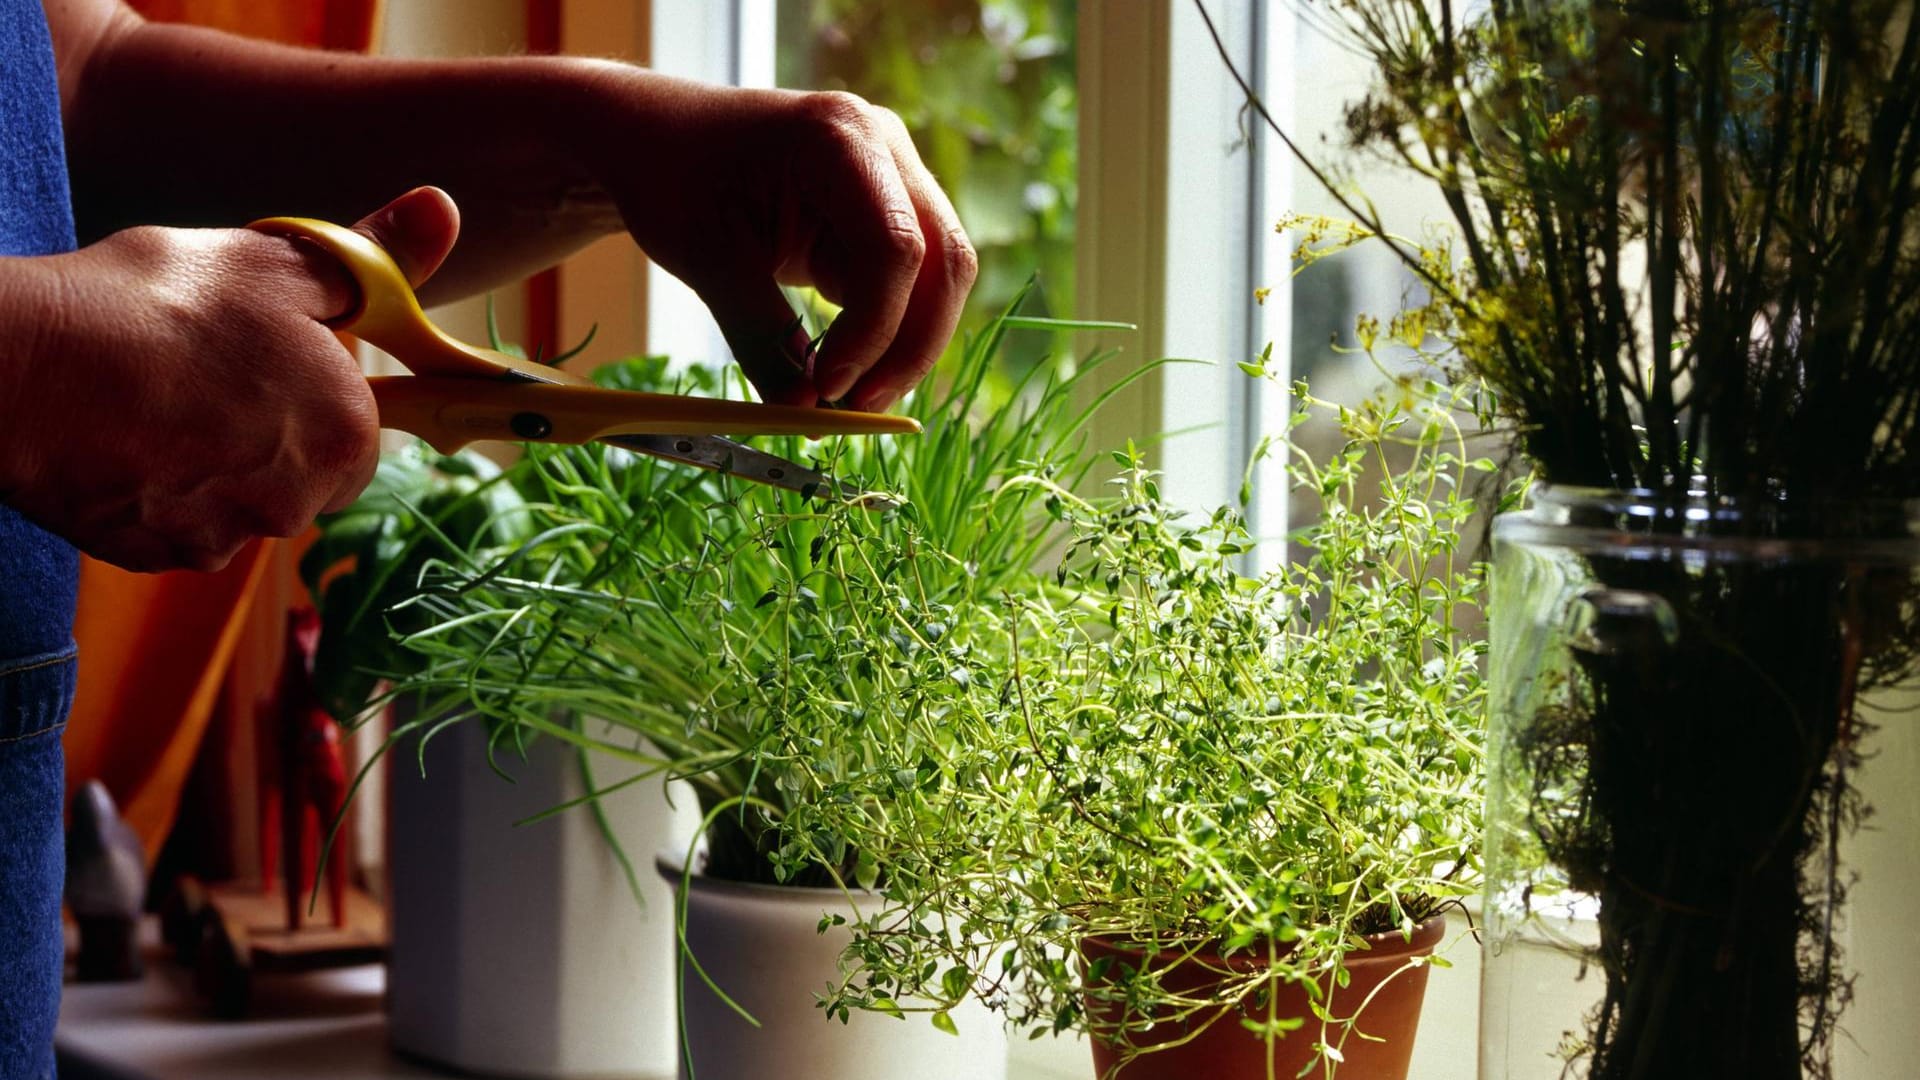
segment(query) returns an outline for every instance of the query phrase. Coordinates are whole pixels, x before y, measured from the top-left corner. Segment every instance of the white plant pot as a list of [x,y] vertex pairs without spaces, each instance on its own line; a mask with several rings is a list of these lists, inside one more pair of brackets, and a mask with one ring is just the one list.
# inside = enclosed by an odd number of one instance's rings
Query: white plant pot
[[[857,894],[852,902],[838,890],[780,887],[723,881],[696,874],[691,881],[686,928],[689,949],[713,981],[760,1023],[756,1029],[719,999],[689,966],[684,975],[686,1026],[696,1080],[1006,1080],[1008,1044],[1000,1018],[972,999],[951,1011],[960,1034],[952,1036],[933,1027],[926,1013],[908,1012],[904,1019],[855,1010],[846,1024],[828,1018],[817,999],[838,976],[840,952],[851,936],[846,926],[818,932],[823,913],[848,915],[881,903],[875,894]],[[686,847],[664,849],[656,861],[661,876],[677,889]]]
[[[640,781],[601,800],[616,834],[635,863],[646,902],[639,906],[588,807],[578,807],[544,821],[516,827],[515,822],[579,796],[584,790],[575,751],[549,738],[536,741],[524,762],[509,748],[496,749],[496,759],[515,781],[510,783],[488,767],[485,725],[467,721],[437,734],[427,746],[424,778],[410,745],[391,759],[389,1019],[392,1045],[403,1054],[478,1075],[562,1080],[669,1077],[675,1070],[673,896],[645,863],[662,846],[685,845],[699,823],[690,791],[671,809],[658,782]],[[621,778],[606,758],[593,762],[595,782],[602,788]]]

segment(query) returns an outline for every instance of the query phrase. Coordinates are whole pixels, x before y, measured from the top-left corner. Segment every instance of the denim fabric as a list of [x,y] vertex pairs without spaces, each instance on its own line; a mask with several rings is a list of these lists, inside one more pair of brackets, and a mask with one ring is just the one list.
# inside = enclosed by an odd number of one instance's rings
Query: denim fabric
[[74,248],[74,229],[54,62],[40,0],[0,0],[0,254],[35,255],[65,252]]
[[[77,580],[77,556],[69,546],[0,505],[0,1080],[46,1080],[53,1075],[52,1040],[58,1009],[63,958],[59,916],[64,872],[62,820],[64,769],[60,737],[76,679],[72,627]],[[73,249],[75,242],[54,63],[40,0],[0,0],[0,255],[47,256]]]
[[[73,250],[75,240],[53,57],[40,0],[0,0],[0,256],[53,255]],[[0,504],[0,667],[17,658],[40,656],[66,648],[70,642],[77,581],[77,555],[71,547]]]
[[[75,240],[53,57],[40,0],[0,0],[0,256],[56,255],[73,249]],[[71,547],[0,504],[0,663],[61,650],[69,644],[77,579],[77,556]]]
[[[53,57],[39,0],[0,0],[0,256],[56,255],[73,249],[75,242]],[[58,651],[70,644],[77,580],[77,555],[71,547],[0,504],[0,663]]]
[[78,557],[72,546],[23,519],[6,506],[0,504],[0,667],[17,658],[40,656],[63,649],[71,643],[78,574]]
[[52,1075],[52,1038],[58,1007],[63,961],[60,912],[64,873],[62,806],[64,765],[60,739],[75,680],[75,649],[70,645],[61,651],[0,663],[0,1079],[41,1080]]

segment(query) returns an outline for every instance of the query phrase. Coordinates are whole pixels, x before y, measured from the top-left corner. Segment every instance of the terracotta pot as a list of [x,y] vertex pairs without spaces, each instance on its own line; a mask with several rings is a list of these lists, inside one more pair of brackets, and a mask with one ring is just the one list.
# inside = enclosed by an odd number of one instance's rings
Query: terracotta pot
[[[1407,967],[1409,958],[1430,955],[1444,936],[1445,918],[1437,915],[1417,926],[1410,941],[1396,932],[1368,937],[1371,949],[1349,953],[1344,962],[1351,981],[1336,989],[1329,977],[1319,980],[1323,993],[1330,994],[1335,1015],[1348,1015],[1379,988],[1342,1043],[1340,1027],[1328,1024],[1324,1039],[1339,1048],[1345,1060],[1331,1073],[1315,1053],[1314,1044],[1323,1040],[1322,1025],[1310,1010],[1307,990],[1296,984],[1279,984],[1273,1015],[1306,1017],[1307,1025],[1273,1042],[1271,1074],[1266,1041],[1241,1025],[1239,1011],[1225,1007],[1154,1026],[1152,1030],[1115,1033],[1116,1043],[1097,1033],[1091,1039],[1097,1076],[1103,1080],[1249,1080],[1307,1075],[1314,1079],[1406,1080],[1430,967]],[[1141,964],[1161,964],[1161,984],[1170,990],[1202,995],[1219,982],[1221,961],[1183,959],[1179,953],[1162,952],[1149,957],[1139,949],[1111,939],[1087,939],[1080,950],[1087,963],[1105,956],[1138,969]],[[1089,1002],[1089,1015],[1096,1024],[1118,1025],[1119,1005]],[[1226,963],[1238,972],[1257,970],[1261,961],[1238,956]],[[1150,1049],[1179,1041],[1201,1028],[1187,1043],[1162,1049]],[[1116,1069],[1131,1047],[1144,1050]],[[1262,1018],[1268,1012],[1263,1002],[1256,1011]]]
[[[846,1024],[826,1017],[816,998],[840,975],[840,953],[852,935],[846,926],[820,932],[822,915],[836,913],[850,918],[883,902],[876,893],[735,883],[697,873],[690,880],[686,929],[688,949],[716,984],[756,1019],[757,1028],[724,1004],[689,967],[684,976],[685,1024],[696,1080],[1007,1080],[1007,1041],[1001,1019],[971,998],[952,1010],[958,1037],[934,1028],[925,1013],[908,1013],[905,1019],[855,1010]],[[661,876],[677,890],[685,849],[663,852],[655,861]]]

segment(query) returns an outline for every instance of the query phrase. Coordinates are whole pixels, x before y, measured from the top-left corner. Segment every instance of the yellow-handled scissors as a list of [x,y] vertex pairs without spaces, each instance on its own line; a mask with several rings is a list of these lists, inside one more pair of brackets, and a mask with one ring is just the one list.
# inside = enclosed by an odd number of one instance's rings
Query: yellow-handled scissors
[[571,444],[600,440],[638,452],[800,492],[891,505],[884,497],[848,489],[822,473],[723,437],[750,434],[911,434],[921,429],[914,419],[886,414],[778,405],[599,388],[571,373],[459,341],[427,319],[407,279],[384,249],[364,235],[326,221],[278,216],[251,223],[255,231],[308,240],[338,260],[359,289],[356,308],[331,324],[388,352],[414,375],[369,378],[383,427],[413,433],[442,453],[451,453],[475,441],[489,439]]

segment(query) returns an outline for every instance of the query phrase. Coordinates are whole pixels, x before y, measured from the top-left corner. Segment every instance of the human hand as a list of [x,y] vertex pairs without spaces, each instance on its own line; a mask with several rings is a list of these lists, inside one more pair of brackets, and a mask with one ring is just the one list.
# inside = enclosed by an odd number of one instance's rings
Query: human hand
[[[630,70],[612,74],[601,95],[613,113],[595,113],[588,138],[601,144],[587,158],[589,170],[612,198],[628,229],[651,258],[695,289],[711,310],[746,373],[767,401],[804,405],[842,401],[853,408],[883,411],[920,381],[951,338],[977,271],[976,255],[947,196],[924,167],[899,116],[852,95],[713,87]],[[814,354],[779,285],[812,285],[842,310]]]
[[[70,254],[15,262],[32,279],[25,291],[38,332],[20,370],[0,381],[0,495],[9,505],[97,558],[134,570],[219,569],[253,536],[289,536],[309,525],[317,513],[346,506],[371,480],[379,455],[377,409],[359,365],[325,324],[355,303],[352,282],[330,257],[303,244],[248,230],[135,228]],[[415,284],[433,273],[458,232],[458,213],[445,193],[425,187],[404,195],[354,226],[387,249]]]

